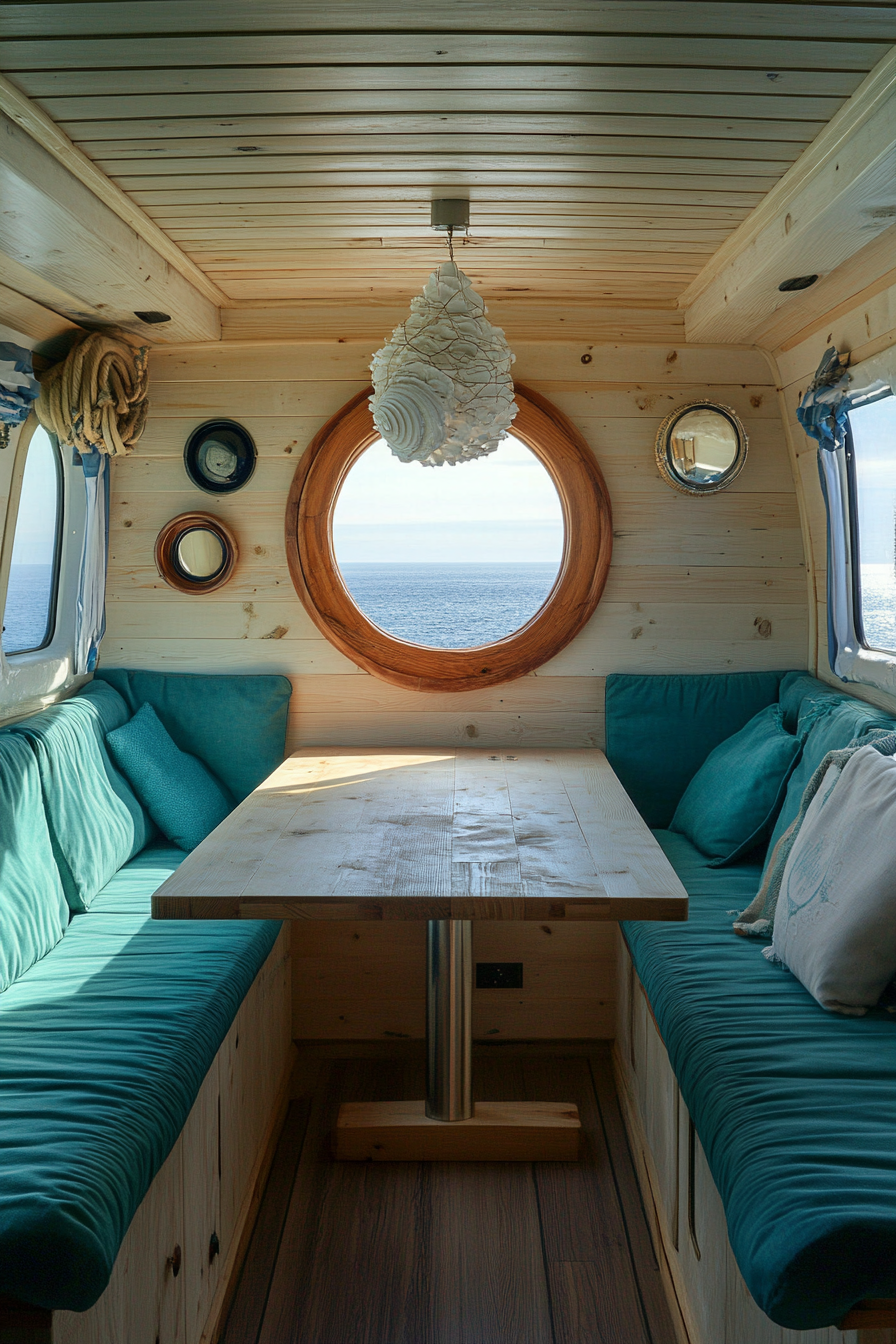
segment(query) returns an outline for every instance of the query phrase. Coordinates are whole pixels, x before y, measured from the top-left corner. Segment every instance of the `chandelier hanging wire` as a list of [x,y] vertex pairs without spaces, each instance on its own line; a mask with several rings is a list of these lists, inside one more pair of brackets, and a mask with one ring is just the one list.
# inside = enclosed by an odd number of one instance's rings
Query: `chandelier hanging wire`
[[[468,202],[433,201],[433,227],[446,228],[449,259],[431,274],[420,295],[412,299],[410,316],[393,332],[389,341],[373,357],[371,367],[374,391],[370,401],[375,426],[395,456],[404,462],[419,462],[425,466],[453,465],[495,452],[517,413],[510,369],[515,359],[502,330],[487,321],[485,304],[454,260],[453,235],[457,223],[466,228]],[[463,216],[442,224],[436,222],[438,207],[462,207]]]

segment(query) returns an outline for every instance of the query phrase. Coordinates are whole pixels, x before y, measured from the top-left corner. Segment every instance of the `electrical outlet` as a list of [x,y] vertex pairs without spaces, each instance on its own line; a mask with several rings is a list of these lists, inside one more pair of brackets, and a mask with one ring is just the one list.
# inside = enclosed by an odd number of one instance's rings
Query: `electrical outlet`
[[523,989],[523,963],[484,963],[476,963],[476,989],[499,989],[503,988],[516,989]]

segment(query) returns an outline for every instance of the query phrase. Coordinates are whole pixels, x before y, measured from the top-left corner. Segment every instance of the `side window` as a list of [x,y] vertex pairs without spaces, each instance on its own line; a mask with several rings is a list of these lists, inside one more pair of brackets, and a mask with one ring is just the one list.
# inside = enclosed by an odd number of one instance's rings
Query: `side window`
[[852,409],[849,414],[849,443],[850,519],[853,556],[854,623],[857,636],[866,648],[896,653],[896,396],[890,394]]
[[59,547],[62,525],[62,499],[60,462],[57,448],[43,428],[38,428],[32,436],[28,447],[17,514],[3,622],[2,645],[5,655],[11,655],[38,650],[50,642],[54,634]]

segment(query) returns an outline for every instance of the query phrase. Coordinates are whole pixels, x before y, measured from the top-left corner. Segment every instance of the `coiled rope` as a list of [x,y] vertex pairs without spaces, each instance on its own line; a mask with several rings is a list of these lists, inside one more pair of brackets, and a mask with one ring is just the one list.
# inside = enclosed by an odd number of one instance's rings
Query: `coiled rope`
[[123,341],[100,332],[88,333],[73,347],[64,361],[48,370],[41,378],[41,388],[36,407],[37,415],[44,428],[56,435],[61,443],[73,446],[80,453],[98,452],[112,456],[127,456],[141,437],[148,413],[147,384],[148,347],[135,348]]

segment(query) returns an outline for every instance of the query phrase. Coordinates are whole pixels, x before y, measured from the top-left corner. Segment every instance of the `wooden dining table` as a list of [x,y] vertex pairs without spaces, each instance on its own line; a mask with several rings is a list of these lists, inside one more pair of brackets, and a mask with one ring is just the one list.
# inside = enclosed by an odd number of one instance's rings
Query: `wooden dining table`
[[578,1152],[579,1120],[575,1106],[565,1102],[472,1103],[472,920],[548,921],[685,920],[689,901],[680,880],[599,749],[380,748],[367,750],[309,747],[292,754],[193,851],[152,897],[154,919],[427,920],[427,1094],[424,1101],[343,1104],[334,1134],[334,1156],[347,1159],[573,1160]]

